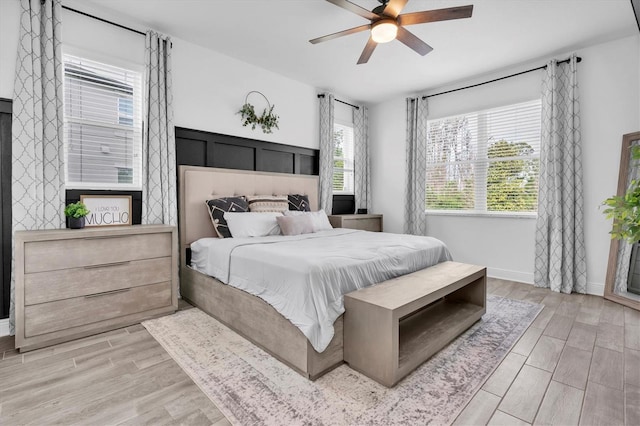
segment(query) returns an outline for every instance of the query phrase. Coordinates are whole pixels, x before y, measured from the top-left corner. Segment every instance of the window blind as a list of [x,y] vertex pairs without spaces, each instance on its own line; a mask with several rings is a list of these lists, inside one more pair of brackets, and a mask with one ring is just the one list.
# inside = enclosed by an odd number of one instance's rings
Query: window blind
[[350,126],[338,123],[334,123],[334,162],[333,189],[334,193],[353,194],[354,190],[354,128]]
[[487,213],[498,212],[516,213],[535,212],[537,207],[541,126],[541,100],[527,102],[450,117],[428,121],[427,138],[426,209]]
[[141,189],[141,153],[142,125],[141,76],[139,72],[64,54],[64,127],[66,162],[66,188],[125,189]]

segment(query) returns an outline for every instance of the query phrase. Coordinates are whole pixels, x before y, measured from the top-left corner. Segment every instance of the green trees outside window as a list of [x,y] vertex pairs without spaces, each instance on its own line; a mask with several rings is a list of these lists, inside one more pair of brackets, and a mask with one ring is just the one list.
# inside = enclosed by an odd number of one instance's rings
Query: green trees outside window
[[488,160],[503,159],[505,160],[490,161],[487,176],[487,211],[534,212],[537,208],[539,165],[539,159],[522,159],[532,155],[534,151],[530,144],[523,142],[510,142],[501,140],[490,145],[488,149]]
[[515,213],[535,212],[537,208],[539,169],[540,123],[540,100],[530,102],[429,121],[427,133],[426,209],[480,212],[506,212]]
[[344,194],[353,193],[354,189],[354,154],[353,127],[338,123],[334,123],[334,150],[333,163],[334,167],[333,180],[333,189],[334,193],[342,193]]

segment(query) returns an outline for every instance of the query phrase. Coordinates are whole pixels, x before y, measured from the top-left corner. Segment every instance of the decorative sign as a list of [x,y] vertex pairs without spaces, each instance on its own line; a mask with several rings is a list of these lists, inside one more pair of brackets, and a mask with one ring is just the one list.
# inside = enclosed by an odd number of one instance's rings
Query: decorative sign
[[103,195],[81,195],[79,200],[87,206],[87,208],[91,213],[85,217],[85,227],[110,226],[126,226],[132,224],[131,210],[132,200],[132,196],[120,195],[111,196]]

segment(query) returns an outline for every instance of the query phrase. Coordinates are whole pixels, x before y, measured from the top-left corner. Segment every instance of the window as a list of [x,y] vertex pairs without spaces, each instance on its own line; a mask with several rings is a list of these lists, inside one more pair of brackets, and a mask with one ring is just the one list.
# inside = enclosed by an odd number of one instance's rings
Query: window
[[333,185],[333,192],[339,194],[354,194],[354,135],[353,126],[338,123],[334,123],[334,162]]
[[427,138],[426,209],[432,211],[459,211],[483,213],[519,213],[536,212],[537,206],[541,125],[541,100],[529,102],[476,112],[464,115],[428,121]]
[[123,189],[140,189],[142,123],[141,114],[141,73],[64,54],[64,130],[66,157],[66,188]]
[[118,124],[130,126],[133,126],[133,98],[118,98]]

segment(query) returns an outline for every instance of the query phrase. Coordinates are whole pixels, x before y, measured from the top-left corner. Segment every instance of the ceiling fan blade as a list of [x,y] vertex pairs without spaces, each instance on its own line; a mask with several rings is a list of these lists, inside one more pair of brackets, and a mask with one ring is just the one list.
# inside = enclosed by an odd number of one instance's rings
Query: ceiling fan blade
[[380,16],[351,2],[347,0],[325,0],[335,5],[343,8],[369,20],[378,19],[380,18]]
[[377,43],[370,37],[359,59],[358,60],[357,64],[362,64],[367,63],[377,45]]
[[398,27],[397,39],[407,46],[415,51],[419,54],[423,56],[434,49],[406,29],[402,27]]
[[405,6],[408,1],[409,0],[390,0],[389,2],[384,9],[383,13],[388,16],[395,18],[397,17]]
[[353,34],[367,30],[371,28],[371,24],[364,25],[345,30],[327,35],[310,40],[309,41],[310,43],[315,44],[327,41],[348,35]]
[[464,6],[440,9],[418,12],[403,14],[397,17],[399,25],[410,25],[456,19],[467,18],[472,17],[473,5],[467,5],[469,6]]

